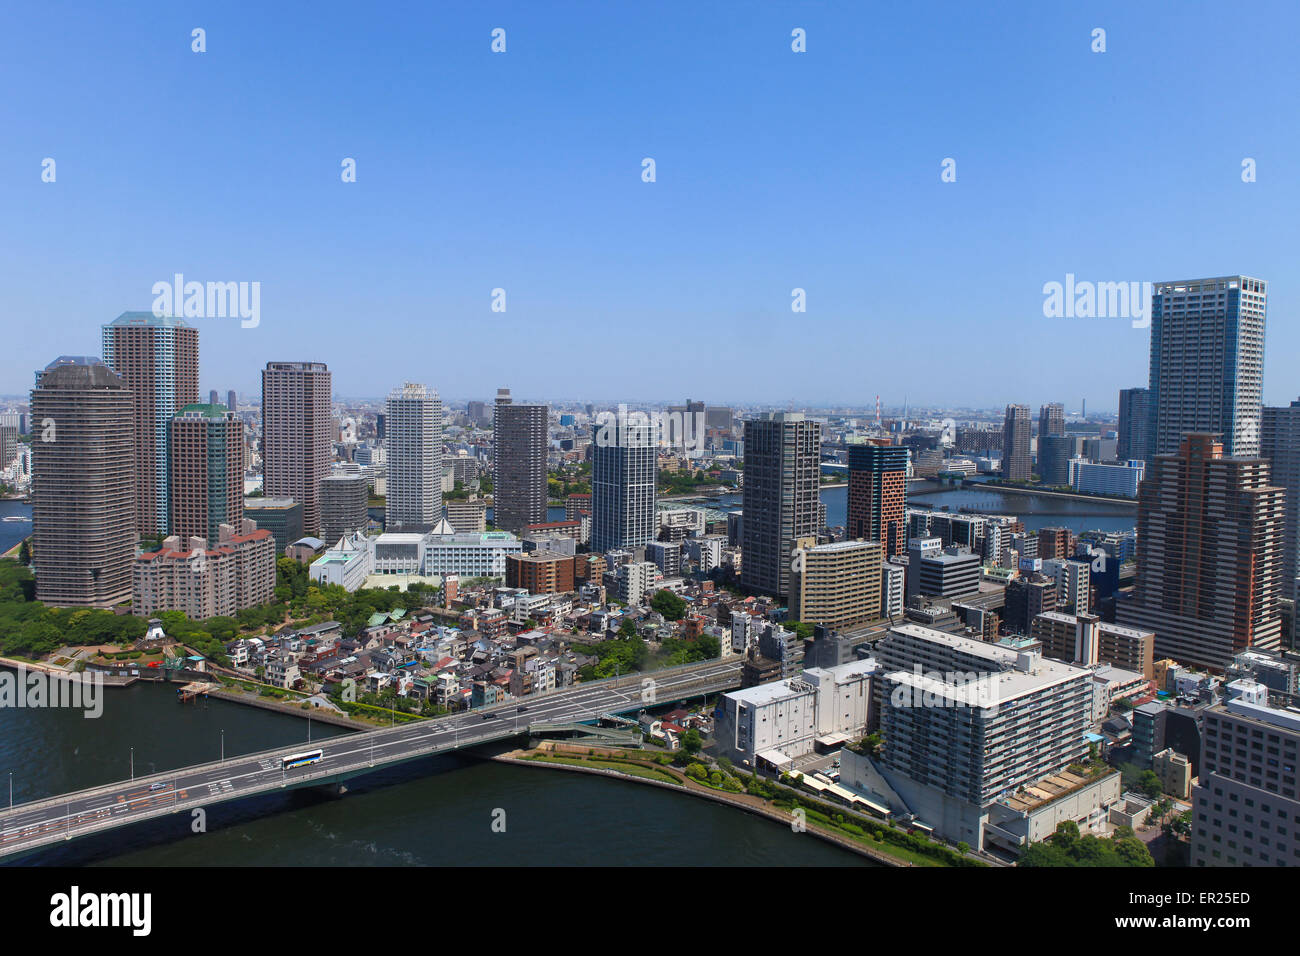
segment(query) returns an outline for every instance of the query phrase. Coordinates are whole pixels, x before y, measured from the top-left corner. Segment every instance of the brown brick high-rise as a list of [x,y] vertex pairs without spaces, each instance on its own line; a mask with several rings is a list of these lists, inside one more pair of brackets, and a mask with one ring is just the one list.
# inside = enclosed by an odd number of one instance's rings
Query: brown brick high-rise
[[908,450],[903,447],[870,442],[850,445],[848,452],[849,484],[847,499],[848,538],[878,541],[883,545],[885,557],[905,553],[907,549],[905,513],[906,501],[906,477]]
[[1284,489],[1271,484],[1269,461],[1262,458],[1225,458],[1217,434],[1193,433],[1183,436],[1177,455],[1157,455],[1148,465],[1139,498],[1136,595],[1117,604],[1116,623],[1155,632],[1155,656],[1221,671],[1233,655],[1248,648],[1278,650],[1281,631],[1280,614]]

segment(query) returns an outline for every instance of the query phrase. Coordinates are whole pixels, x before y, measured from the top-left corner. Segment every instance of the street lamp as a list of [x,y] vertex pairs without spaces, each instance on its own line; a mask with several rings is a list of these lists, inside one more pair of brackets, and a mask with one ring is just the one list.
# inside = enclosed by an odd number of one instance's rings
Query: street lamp
[[133,755],[134,749],[132,746],[130,749],[130,779],[133,780],[134,778],[134,768]]
[[224,729],[221,729],[221,764],[224,765]]

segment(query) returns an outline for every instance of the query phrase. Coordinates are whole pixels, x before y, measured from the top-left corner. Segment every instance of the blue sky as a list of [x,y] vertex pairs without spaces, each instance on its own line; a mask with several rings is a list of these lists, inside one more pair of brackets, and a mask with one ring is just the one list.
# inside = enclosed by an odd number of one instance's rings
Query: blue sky
[[[1270,281],[1265,401],[1280,404],[1300,396],[1297,229],[1300,222],[1300,68],[1292,50],[1300,19],[1296,4],[481,3],[386,5],[326,3],[11,4],[0,18],[0,275],[7,345],[0,352],[0,393],[28,390],[34,370],[60,353],[98,353],[100,326],[125,310],[150,309],[152,285],[181,271],[189,280],[261,282],[261,325],[201,318],[201,387],[255,392],[266,360],[325,360],[341,396],[381,395],[404,379],[430,383],[446,397],[489,399],[501,385],[523,398],[838,403],[999,405],[1011,401],[1116,408],[1118,388],[1146,383],[1149,334],[1122,319],[1044,319],[1042,285],[1071,273],[1095,281],[1163,280],[1244,272]],[[340,182],[342,158],[357,159],[357,183]],[[806,289],[807,313],[790,312],[792,288]],[[1242,158],[1257,160],[1258,182],[1241,182]],[[957,160],[957,182],[939,181],[943,158]],[[207,53],[191,52],[192,28],[206,29]],[[42,158],[56,159],[57,182],[41,183]],[[807,53],[790,51],[793,28],[807,30]],[[641,182],[642,158],[655,158],[657,182]],[[490,52],[494,27],[506,29],[506,53]],[[505,288],[507,312],[491,312],[491,291]],[[1106,29],[1106,53],[1091,52],[1093,28]]]

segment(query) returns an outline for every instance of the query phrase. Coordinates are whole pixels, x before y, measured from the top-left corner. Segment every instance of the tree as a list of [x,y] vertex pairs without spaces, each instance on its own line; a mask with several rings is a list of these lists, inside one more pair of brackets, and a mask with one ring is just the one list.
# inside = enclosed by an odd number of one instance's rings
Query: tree
[[684,600],[670,590],[660,589],[651,600],[651,607],[669,621],[677,621],[682,619],[686,612],[686,604]]
[[682,740],[682,744],[687,753],[694,755],[700,751],[703,745],[703,741],[697,729],[691,728],[684,733]]
[[813,637],[813,625],[809,623],[796,621],[792,622],[787,622],[785,626],[787,630],[792,630],[802,640],[811,640]]
[[1137,785],[1140,792],[1153,799],[1158,798],[1162,792],[1162,787],[1160,779],[1152,770],[1144,770],[1139,777]]

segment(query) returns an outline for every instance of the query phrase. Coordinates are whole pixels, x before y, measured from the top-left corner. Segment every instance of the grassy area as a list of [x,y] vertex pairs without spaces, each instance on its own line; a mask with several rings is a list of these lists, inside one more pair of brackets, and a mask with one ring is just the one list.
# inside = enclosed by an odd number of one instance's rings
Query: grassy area
[[934,867],[944,867],[942,862],[908,848],[878,840],[852,823],[848,816],[843,816],[843,824],[816,809],[804,808],[807,820],[821,825],[847,837],[860,844],[917,866]]
[[672,774],[663,769],[631,761],[620,761],[615,759],[574,756],[560,756],[537,753],[524,758],[533,761],[612,770],[633,776],[669,783],[678,786],[682,785],[681,781]]

